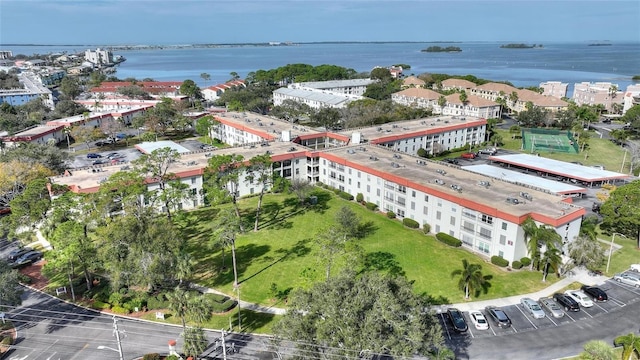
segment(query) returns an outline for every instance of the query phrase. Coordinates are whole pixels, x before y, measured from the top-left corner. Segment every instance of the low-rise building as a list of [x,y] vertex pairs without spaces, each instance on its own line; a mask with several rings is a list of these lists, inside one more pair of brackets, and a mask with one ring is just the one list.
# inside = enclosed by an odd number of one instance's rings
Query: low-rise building
[[623,105],[623,92],[619,91],[618,86],[619,85],[608,82],[597,82],[593,83],[587,82],[581,82],[574,85],[572,100],[578,105],[597,105],[599,104],[604,106],[607,112],[613,112],[613,104]]
[[215,101],[227,90],[234,88],[242,87],[246,87],[245,80],[235,80],[220,84],[215,85],[202,89],[201,92],[205,100],[210,101]]
[[362,98],[361,96],[318,90],[310,88],[301,88],[297,87],[293,88],[285,87],[273,90],[273,100],[274,106],[282,105],[284,101],[289,100],[305,104],[314,109],[329,108],[342,108],[346,107],[348,103]]
[[467,95],[467,99],[463,102],[460,98],[460,94],[455,93],[445,97],[446,101],[445,106],[441,108],[440,113],[444,115],[475,117],[488,119],[493,118],[501,118],[501,105],[493,101],[474,95]]
[[407,106],[415,107],[419,108],[430,109],[436,113],[440,113],[441,109],[438,101],[442,95],[435,91],[419,87],[411,87],[395,93],[391,94],[391,100],[395,103]]
[[9,146],[16,146],[22,143],[51,144],[49,143],[57,144],[65,138],[64,129],[64,125],[36,125],[9,136],[4,136],[2,139],[3,143]]
[[470,81],[462,79],[451,78],[442,81],[440,85],[441,90],[448,91],[446,90],[464,91],[468,93],[469,91],[477,86],[476,84]]
[[568,83],[564,83],[557,81],[548,81],[542,83],[538,86],[543,89],[543,95],[557,98],[561,99],[566,97],[568,88]]
[[624,93],[622,113],[624,114],[631,108],[636,105],[640,105],[640,85],[629,85]]
[[29,72],[23,72],[18,74],[18,78],[23,87],[22,89],[4,89],[0,90],[0,104],[7,103],[14,106],[19,105],[23,105],[33,100],[40,99],[47,106],[52,109],[54,108],[53,96],[51,90],[44,86],[36,74]]
[[361,96],[365,93],[367,86],[368,86],[376,82],[376,80],[370,79],[351,79],[349,80],[333,80],[329,81],[307,82],[293,83],[288,85],[288,88],[297,89],[313,89],[322,91],[326,93],[352,95]]
[[403,80],[402,87],[405,88],[420,88],[425,86],[425,81],[420,79],[415,76],[409,76]]

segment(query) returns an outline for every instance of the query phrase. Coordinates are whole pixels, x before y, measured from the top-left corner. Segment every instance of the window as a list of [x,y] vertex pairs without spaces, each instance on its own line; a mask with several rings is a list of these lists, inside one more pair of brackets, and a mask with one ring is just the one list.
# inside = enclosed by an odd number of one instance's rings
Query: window
[[484,228],[481,227],[479,230],[479,235],[482,237],[487,239],[491,239],[491,230]]
[[400,185],[398,187],[398,192],[402,193],[406,193],[406,188],[407,187]]
[[502,222],[502,230],[507,230],[507,224],[506,222]]
[[372,192],[370,190],[370,185],[367,185],[366,188],[367,193],[368,193]]
[[481,252],[488,253],[489,253],[490,249],[490,247],[488,243],[480,242],[478,246],[478,248]]
[[197,194],[197,190],[196,188],[192,188],[191,190],[190,188],[190,192],[192,196],[198,195]]
[[410,209],[413,210],[415,210],[415,202],[412,201],[410,205]]
[[455,232],[452,230],[450,230],[449,233],[450,236],[454,237],[455,236]]
[[380,196],[381,191],[379,190],[381,189],[376,189],[377,191],[376,190],[377,196]]
[[440,199],[437,200],[437,205],[438,207],[442,207],[442,200]]
[[503,258],[504,258],[504,252],[503,251],[499,251],[498,255]]
[[452,206],[451,210],[454,214],[457,210],[458,209],[454,206]]
[[475,229],[475,224],[469,221],[464,221],[463,224],[463,229],[465,230],[473,233]]
[[423,213],[424,215],[428,215],[428,208],[429,207],[425,206],[423,208]]
[[427,202],[429,201],[429,196],[427,195],[424,196],[424,201]]
[[482,214],[480,218],[480,221],[485,222],[483,223],[491,224],[493,223],[493,219],[492,216],[486,215],[487,214]]
[[450,225],[456,226],[455,225],[456,221],[455,217],[451,216],[450,219]]
[[412,191],[412,197],[415,198],[416,196],[416,191]]
[[506,236],[504,235],[500,235],[500,237],[499,241],[500,245],[505,245],[506,241]]
[[400,217],[404,217],[405,215],[405,211],[401,209],[397,209],[397,215]]
[[509,241],[506,243],[510,246],[513,246],[513,241]]
[[439,211],[437,211],[436,215],[436,219],[439,220],[441,219],[441,212]]
[[195,184],[196,182],[196,178],[191,178],[191,184]]
[[438,233],[440,232],[440,225],[436,225],[435,228],[435,232]]

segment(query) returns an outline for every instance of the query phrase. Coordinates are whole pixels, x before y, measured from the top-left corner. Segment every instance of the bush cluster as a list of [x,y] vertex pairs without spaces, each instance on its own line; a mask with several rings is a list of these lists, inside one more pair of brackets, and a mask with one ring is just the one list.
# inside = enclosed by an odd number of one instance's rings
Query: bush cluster
[[143,356],[143,360],[160,360],[161,358],[159,354],[157,353],[148,353],[150,354],[146,354]]
[[127,309],[123,307],[119,306],[112,306],[111,311],[117,314],[121,314],[124,315],[129,314],[130,311]]
[[520,259],[520,261],[523,267],[526,267],[531,265],[531,259],[527,257],[524,257]]
[[440,232],[436,234],[436,239],[450,246],[454,247],[458,247],[462,246],[462,241],[448,234]]
[[430,224],[426,223],[425,222],[422,226],[422,227],[424,234],[429,234],[431,229],[431,228]]
[[165,309],[169,307],[169,303],[166,298],[165,295],[161,293],[155,296],[152,296],[147,299],[147,307],[150,309]]
[[396,218],[396,214],[392,211],[388,211],[386,214],[389,219],[393,219]]
[[362,193],[358,193],[356,196],[356,201],[360,203],[362,203],[364,201],[364,197]]
[[354,196],[346,192],[338,190],[337,195],[346,200],[350,201],[354,200]]
[[109,309],[111,308],[111,304],[103,302],[98,300],[94,300],[92,304],[92,307],[96,309],[101,310]]
[[521,269],[523,266],[524,265],[520,262],[522,261],[514,260],[511,265],[513,269]]
[[499,256],[495,255],[491,257],[491,263],[498,266],[502,267],[506,267],[509,265],[509,261]]
[[366,208],[372,211],[375,211],[378,207],[378,205],[374,203],[370,202],[367,202],[365,205]]
[[420,228],[419,227],[419,223],[416,221],[412,219],[408,218],[404,218],[403,220],[403,224],[408,227],[414,229]]
[[237,305],[236,301],[226,296],[212,293],[208,293],[204,295],[212,306],[212,311],[215,313],[223,313],[228,311],[232,309]]

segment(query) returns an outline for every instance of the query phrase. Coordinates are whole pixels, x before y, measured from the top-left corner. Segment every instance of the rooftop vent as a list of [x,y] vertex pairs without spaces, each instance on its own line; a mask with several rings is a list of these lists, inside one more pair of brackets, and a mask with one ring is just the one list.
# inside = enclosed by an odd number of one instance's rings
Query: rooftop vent
[[442,175],[446,175],[446,171],[441,169],[437,169],[436,172]]
[[355,154],[355,150],[352,149],[348,149],[347,152],[349,154]]
[[486,188],[490,187],[490,182],[486,181],[480,181],[478,184],[478,185]]
[[532,201],[532,197],[529,193],[525,192],[520,192],[519,196],[520,195],[523,198],[527,200]]
[[521,203],[519,199],[511,197],[508,197],[506,200],[507,203],[514,205],[520,204]]
[[458,192],[462,192],[462,187],[458,185],[454,184],[453,183],[450,187],[454,190]]
[[400,154],[394,154],[393,157],[397,159],[401,159],[402,158]]
[[393,163],[392,161],[391,166],[395,168],[399,168],[400,166],[400,165],[394,162]]
[[439,179],[435,179],[434,182],[439,185],[445,185],[445,182],[443,180]]
[[290,152],[295,151],[296,151],[296,148],[294,147],[290,147],[288,151]]
[[375,161],[376,161],[379,159],[375,156],[370,156],[369,159]]

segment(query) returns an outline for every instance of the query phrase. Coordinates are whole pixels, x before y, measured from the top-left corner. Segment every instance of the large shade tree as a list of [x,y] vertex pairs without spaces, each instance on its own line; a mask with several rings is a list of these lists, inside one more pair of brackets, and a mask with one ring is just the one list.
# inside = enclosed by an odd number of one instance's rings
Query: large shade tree
[[626,185],[619,187],[611,193],[609,197],[602,205],[600,209],[600,213],[603,217],[603,222],[600,227],[607,231],[621,233],[628,237],[637,239],[637,247],[640,248],[640,205],[640,180],[636,180]]
[[21,299],[22,289],[19,285],[18,272],[10,268],[6,261],[0,260],[0,289],[3,289],[0,292],[0,312],[6,307],[13,307],[21,304]]
[[427,355],[431,349],[441,347],[443,343],[442,329],[433,313],[428,310],[428,304],[424,298],[415,294],[406,278],[386,276],[373,272],[368,272],[358,276],[350,272],[346,272],[325,282],[317,283],[309,290],[298,289],[291,295],[288,311],[281,321],[274,326],[274,331],[278,338],[293,341],[301,355],[305,353],[313,353],[325,358],[339,357],[349,359],[358,359],[360,353],[400,356]]

